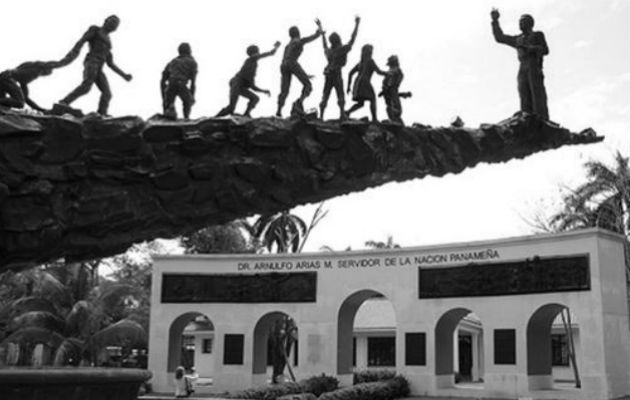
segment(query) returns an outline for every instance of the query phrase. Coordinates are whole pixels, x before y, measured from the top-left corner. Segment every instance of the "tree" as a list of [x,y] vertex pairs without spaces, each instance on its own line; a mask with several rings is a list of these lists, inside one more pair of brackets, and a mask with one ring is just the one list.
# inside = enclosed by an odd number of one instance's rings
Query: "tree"
[[[48,356],[44,363],[49,364],[54,362],[59,365],[77,365],[82,360],[89,363],[99,363],[97,357],[107,345],[120,345],[129,349],[129,346],[146,346],[146,331],[138,324],[132,321],[119,323],[126,320],[129,299],[135,292],[134,286],[105,281],[94,287],[85,287],[93,280],[85,273],[95,269],[96,262],[84,267],[77,265],[50,265],[38,267],[15,274],[3,275],[0,279],[0,285],[3,302],[0,309],[0,324],[3,339],[0,346],[14,351],[9,356],[11,363],[17,365],[28,365],[33,362],[32,354],[38,344],[42,345]],[[144,340],[137,339],[144,336]]]
[[370,240],[365,242],[365,246],[369,248],[376,249],[393,249],[402,247],[398,244],[394,242],[393,237],[392,235],[388,235],[386,241],[386,242]]
[[212,226],[204,228],[187,236],[181,237],[181,243],[186,253],[191,254],[233,253],[250,253],[255,251],[254,245],[243,235],[246,221],[242,220],[236,220],[223,225]]
[[600,227],[626,236],[625,246],[626,272],[630,280],[630,165],[629,158],[624,156],[619,152],[615,152],[613,165],[608,165],[600,161],[591,160],[584,164],[587,181],[576,188],[563,197],[563,209],[550,217],[546,229],[553,231],[562,231],[592,227]]

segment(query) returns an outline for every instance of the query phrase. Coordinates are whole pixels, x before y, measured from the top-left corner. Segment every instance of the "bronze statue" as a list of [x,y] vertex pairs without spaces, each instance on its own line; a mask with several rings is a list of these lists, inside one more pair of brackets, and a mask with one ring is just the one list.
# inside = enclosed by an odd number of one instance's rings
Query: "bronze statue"
[[324,71],[325,80],[322,99],[320,105],[320,118],[323,119],[326,106],[328,102],[331,91],[334,87],[336,93],[340,112],[340,119],[346,119],[345,108],[345,98],[342,74],[342,68],[347,64],[347,56],[354,44],[357,36],[360,21],[360,17],[355,16],[355,26],[351,36],[350,40],[346,45],[342,45],[340,37],[335,31],[329,36],[330,44],[330,48],[328,46],[325,34],[322,35],[322,39],[325,53],[328,63]]
[[[177,115],[175,107],[175,100],[178,96],[183,103],[183,114],[185,119],[189,119],[192,106],[196,100],[194,99],[196,88],[195,82],[198,69],[197,64],[192,55],[191,46],[187,43],[181,43],[178,47],[179,56],[171,60],[163,70],[160,86],[163,102],[164,115],[172,119],[176,119]],[[187,86],[190,80],[190,88]]]
[[[373,45],[367,44],[362,47],[361,61],[350,71],[348,78],[348,93],[352,90],[353,99],[356,103],[345,113],[349,116],[353,112],[363,107],[365,101],[369,101],[372,121],[377,121],[377,111],[375,93],[371,83],[371,78],[374,72],[385,76],[385,72],[378,68],[372,57],[373,49]],[[353,75],[358,73],[358,76],[352,87]]]
[[534,20],[531,15],[525,14],[520,17],[519,26],[522,32],[520,35],[513,36],[504,34],[499,24],[500,12],[494,8],[491,12],[493,36],[497,42],[516,48],[520,66],[517,78],[521,106],[521,111],[538,115],[545,120],[549,119],[546,90],[544,85],[543,64],[543,56],[547,55],[549,51],[544,34],[539,31],[533,31]]
[[299,28],[292,26],[289,30],[290,41],[285,48],[281,65],[281,90],[278,99],[278,106],[276,116],[281,117],[283,107],[289,92],[292,76],[296,76],[303,86],[301,95],[294,104],[294,108],[303,109],[303,101],[312,92],[312,85],[310,81],[310,76],[306,74],[302,67],[298,62],[298,58],[302,54],[304,45],[316,39],[319,35],[323,34],[319,20],[315,20],[318,30],[312,35],[301,39]]
[[64,106],[69,106],[73,101],[89,92],[93,84],[96,84],[101,93],[98,109],[98,113],[102,115],[107,115],[108,107],[112,96],[107,78],[103,71],[104,64],[106,64],[115,72],[128,82],[132,79],[132,75],[124,72],[114,63],[111,51],[112,46],[109,35],[118,28],[120,21],[116,15],[107,17],[102,27],[95,26],[91,26],[62,61],[62,63],[68,63],[77,58],[82,48],[86,41],[89,45],[89,51],[84,60],[84,70],[82,83],[58,103]]
[[411,97],[411,92],[399,92],[400,85],[404,77],[404,75],[399,65],[399,61],[397,55],[393,55],[388,58],[387,63],[389,69],[386,73],[382,83],[382,89],[378,97],[384,97],[388,119],[393,122],[403,124],[402,115],[402,108],[400,99],[403,98]]
[[48,111],[41,107],[30,98],[29,94],[28,85],[38,77],[50,75],[54,69],[63,66],[60,62],[26,62],[13,69],[7,70],[0,73],[0,105],[15,108],[23,108],[25,104],[38,111],[43,112]]
[[255,91],[270,96],[270,91],[256,86],[255,79],[258,63],[260,59],[274,55],[281,44],[277,40],[274,44],[273,49],[261,54],[257,45],[250,45],[246,50],[248,57],[243,64],[240,70],[229,82],[230,88],[230,95],[229,104],[218,113],[217,117],[233,114],[236,107],[239,96],[243,96],[249,100],[244,116],[250,117],[252,111],[259,101],[259,97],[253,92]]

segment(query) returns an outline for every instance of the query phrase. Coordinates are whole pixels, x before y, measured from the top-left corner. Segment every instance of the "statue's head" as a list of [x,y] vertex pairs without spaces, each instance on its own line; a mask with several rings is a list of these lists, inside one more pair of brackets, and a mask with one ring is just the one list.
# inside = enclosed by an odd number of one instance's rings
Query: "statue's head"
[[369,44],[367,44],[363,46],[361,52],[361,59],[368,59],[372,57],[373,51],[373,46]]
[[178,47],[178,51],[179,55],[186,56],[190,56],[192,53],[191,47],[189,43],[185,42],[182,42]]
[[107,32],[111,32],[115,31],[118,27],[120,23],[120,21],[119,17],[115,15],[110,15],[112,16],[107,17],[104,22],[103,27]]
[[299,29],[295,26],[293,26],[289,28],[289,35],[292,39],[296,38],[300,38],[300,33]]
[[534,26],[534,19],[531,15],[527,14],[524,14],[520,17],[519,22],[519,26],[522,32],[531,32]]
[[393,55],[389,57],[387,61],[387,66],[392,67],[399,67],[399,61],[397,56],[395,55]]
[[259,50],[258,46],[254,45],[249,45],[251,46],[248,46],[246,51],[248,56],[253,56],[259,54]]
[[341,39],[338,33],[334,32],[329,36],[329,40],[332,46],[333,47],[337,47],[341,45]]

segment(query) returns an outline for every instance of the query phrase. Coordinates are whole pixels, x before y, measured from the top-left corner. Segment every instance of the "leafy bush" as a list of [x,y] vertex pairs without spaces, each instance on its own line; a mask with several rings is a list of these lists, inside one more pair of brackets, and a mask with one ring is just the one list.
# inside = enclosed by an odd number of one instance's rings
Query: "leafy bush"
[[403,377],[399,375],[391,379],[382,381],[363,383],[337,390],[333,392],[326,393],[320,396],[318,400],[392,400],[408,396],[409,392],[409,386],[407,380]]
[[363,383],[374,382],[392,379],[396,376],[395,370],[383,369],[378,370],[366,370],[354,372],[353,377],[353,384],[358,384]]
[[333,391],[338,388],[338,379],[323,374],[321,375],[312,377],[296,382],[288,382],[264,386],[258,388],[254,388],[230,394],[227,398],[244,399],[269,400],[274,400],[278,397],[291,394],[311,393],[318,397],[323,393]]

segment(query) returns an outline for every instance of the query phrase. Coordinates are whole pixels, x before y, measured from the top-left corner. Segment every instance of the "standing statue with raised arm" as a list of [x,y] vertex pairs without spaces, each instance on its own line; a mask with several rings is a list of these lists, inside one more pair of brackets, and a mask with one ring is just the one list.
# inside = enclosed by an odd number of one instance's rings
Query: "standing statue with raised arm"
[[355,16],[355,26],[349,42],[344,46],[338,33],[334,32],[329,36],[330,44],[329,48],[325,34],[322,35],[322,39],[325,53],[328,63],[324,70],[325,80],[322,98],[320,105],[320,118],[323,119],[325,110],[333,87],[335,90],[340,111],[340,119],[346,119],[345,108],[345,98],[342,74],[342,68],[347,64],[347,56],[354,44],[357,36],[360,21],[360,17]]
[[544,34],[539,31],[533,31],[534,20],[531,15],[525,14],[520,17],[519,26],[522,32],[519,36],[504,35],[499,23],[500,12],[494,8],[491,13],[492,23],[492,29],[495,40],[499,43],[505,44],[516,49],[520,65],[517,80],[521,111],[534,114],[545,120],[550,120],[547,105],[547,97],[544,84],[543,65],[543,56],[547,55],[549,51]]
[[388,119],[393,122],[403,124],[402,115],[402,107],[400,99],[402,98],[411,97],[411,92],[400,92],[399,89],[404,76],[399,64],[399,58],[395,55],[393,55],[388,58],[387,63],[389,69],[386,73],[382,83],[382,89],[378,97],[384,97]]
[[[176,119],[177,115],[175,107],[175,98],[179,97],[183,105],[183,114],[185,119],[189,119],[192,106],[195,101],[194,99],[196,87],[196,79],[198,68],[196,61],[193,57],[191,48],[188,43],[181,43],[178,47],[178,56],[170,61],[165,68],[162,74],[160,85],[162,95],[164,115],[168,118],[172,119]],[[190,81],[190,88],[187,86]]]
[[21,64],[15,68],[4,71],[0,74],[0,105],[15,108],[23,108],[26,103],[33,109],[43,112],[48,111],[41,107],[30,98],[29,93],[28,84],[39,77],[50,75],[54,69],[63,66],[60,62],[43,62],[38,61],[34,62],[26,62]]
[[[373,50],[373,45],[367,44],[362,47],[361,57],[360,61],[350,72],[348,78],[348,93],[352,90],[353,99],[356,103],[345,113],[349,115],[364,106],[365,101],[369,101],[372,121],[377,122],[377,109],[375,93],[371,82],[371,78],[374,72],[385,76],[385,72],[378,67],[372,58]],[[352,87],[353,76],[358,73],[356,81]]]
[[300,30],[295,26],[290,27],[289,32],[290,40],[285,48],[281,65],[281,90],[278,99],[278,106],[276,116],[281,118],[282,114],[282,110],[289,92],[292,76],[296,76],[303,86],[301,95],[294,104],[294,109],[298,109],[303,110],[303,101],[312,91],[312,85],[310,81],[310,76],[306,74],[302,67],[298,62],[298,59],[302,53],[304,45],[316,39],[323,33],[319,20],[317,18],[316,23],[319,29],[312,35],[301,39]]
[[270,97],[270,91],[256,86],[255,79],[258,63],[260,59],[274,55],[280,46],[280,42],[276,41],[273,48],[269,51],[261,54],[258,46],[254,45],[248,46],[246,52],[248,56],[238,73],[229,81],[230,89],[230,93],[229,104],[218,113],[217,117],[233,114],[235,110],[239,96],[243,96],[249,100],[244,116],[250,117],[252,111],[259,101],[259,97],[254,92],[263,93]]
[[109,35],[119,27],[120,20],[116,15],[107,17],[102,27],[94,26],[90,27],[67,55],[62,62],[70,62],[77,58],[85,42],[89,44],[89,51],[84,61],[84,66],[83,79],[82,83],[58,103],[64,106],[68,106],[77,99],[89,92],[94,83],[101,92],[98,109],[98,113],[104,116],[107,115],[109,103],[111,99],[112,95],[107,78],[103,71],[103,66],[106,64],[115,72],[128,82],[132,79],[132,75],[128,74],[123,71],[114,63],[111,51],[112,45]]

